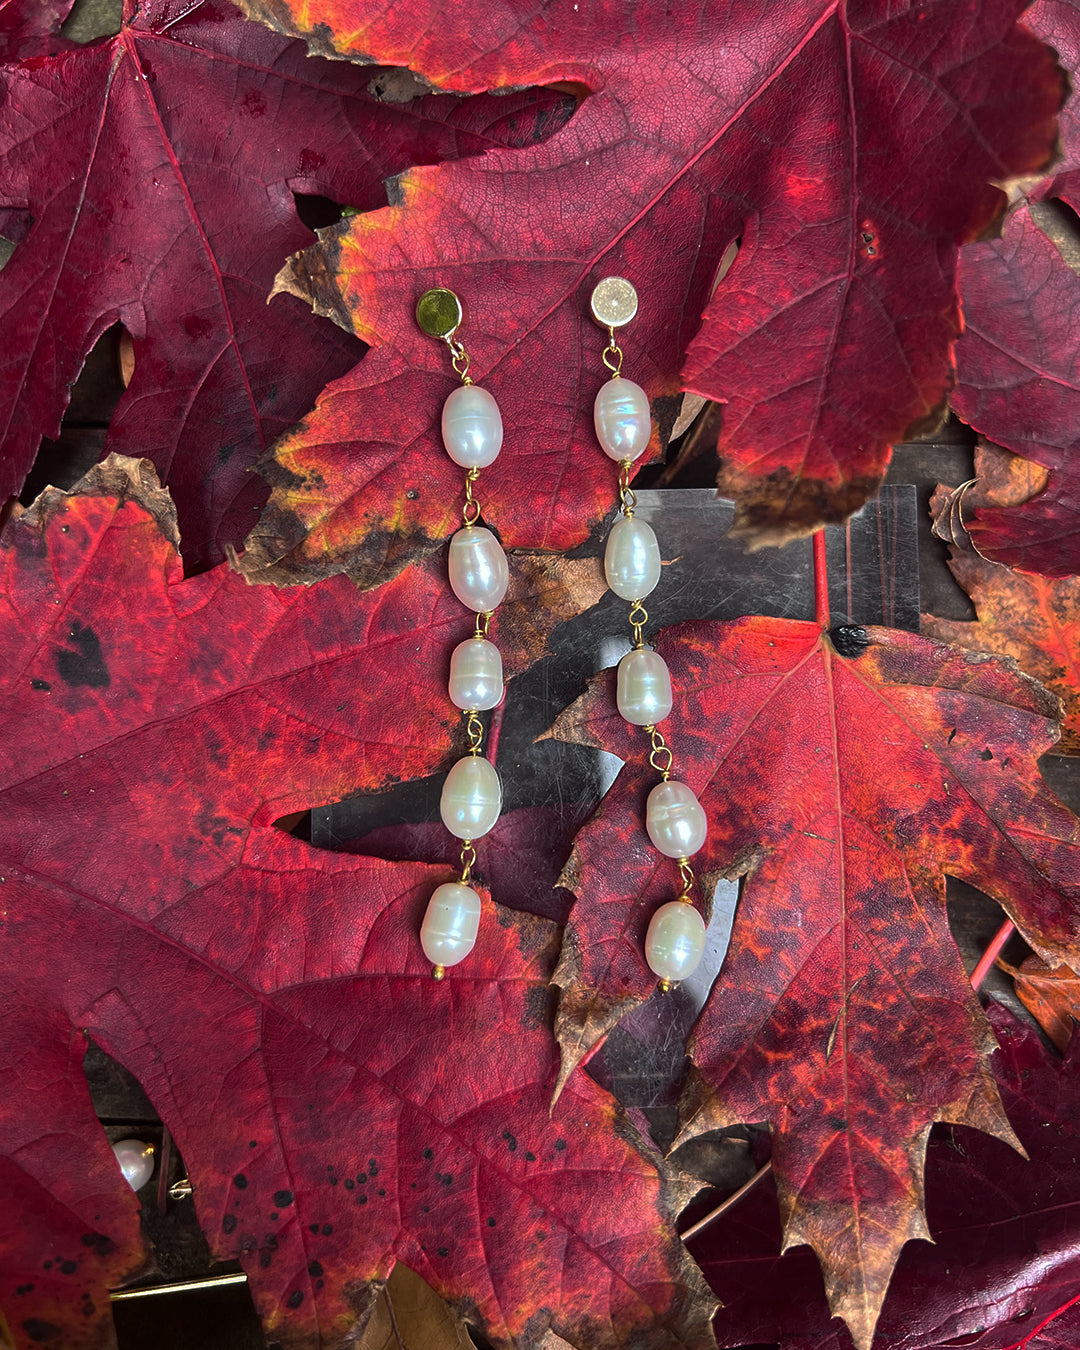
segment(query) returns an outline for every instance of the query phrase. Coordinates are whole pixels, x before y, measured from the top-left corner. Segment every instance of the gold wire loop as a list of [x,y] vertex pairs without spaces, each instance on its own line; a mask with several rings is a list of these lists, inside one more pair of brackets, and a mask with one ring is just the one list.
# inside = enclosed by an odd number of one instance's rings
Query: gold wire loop
[[641,600],[637,599],[633,601],[628,617],[633,633],[633,642],[635,649],[639,650],[644,647],[643,629],[649,618],[648,613]]
[[620,379],[624,355],[615,338],[614,328],[609,328],[609,342],[602,355],[602,361],[611,374],[612,379]]
[[477,612],[476,619],[475,636],[482,639],[488,636],[489,627],[493,612],[490,611],[486,612]]
[[479,501],[473,493],[473,484],[479,479],[480,468],[474,467],[468,470],[465,480],[465,500],[462,510],[462,514],[465,525],[469,527],[474,526],[480,518],[481,510]]
[[660,774],[663,781],[669,781],[673,762],[673,754],[666,742],[663,735],[655,725],[650,724],[642,728],[650,736],[651,748],[649,758],[650,765]]
[[637,502],[636,495],[630,487],[630,482],[633,466],[632,460],[627,459],[620,461],[619,486],[619,493],[622,512],[627,519],[633,517]]
[[466,733],[469,741],[467,753],[471,755],[478,755],[482,749],[484,732],[483,724],[479,718],[476,710],[467,710],[464,714],[466,721]]
[[682,858],[678,862],[681,884],[681,889],[678,900],[692,904],[691,895],[694,883],[694,874],[688,859]]
[[471,879],[472,869],[476,862],[477,856],[471,840],[464,840],[460,853],[461,871],[461,884],[468,885]]
[[461,379],[463,385],[469,385],[473,383],[469,374],[470,358],[462,343],[452,336],[448,336],[445,340],[452,355],[452,366]]

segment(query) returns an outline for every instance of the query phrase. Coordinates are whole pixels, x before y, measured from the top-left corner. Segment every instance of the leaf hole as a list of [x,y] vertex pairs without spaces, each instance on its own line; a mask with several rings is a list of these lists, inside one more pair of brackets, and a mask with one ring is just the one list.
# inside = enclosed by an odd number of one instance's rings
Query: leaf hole
[[76,0],[60,29],[61,37],[80,44],[86,44],[100,38],[114,36],[119,33],[122,21],[122,0]]

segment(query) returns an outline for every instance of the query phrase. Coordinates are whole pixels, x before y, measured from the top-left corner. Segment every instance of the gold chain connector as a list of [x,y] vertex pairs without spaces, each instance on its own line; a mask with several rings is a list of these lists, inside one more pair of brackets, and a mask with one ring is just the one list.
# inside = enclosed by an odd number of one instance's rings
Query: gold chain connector
[[680,858],[678,862],[681,884],[681,888],[678,900],[688,903],[692,903],[691,895],[694,884],[694,873],[687,858]]
[[603,363],[610,372],[613,379],[620,378],[623,361],[623,353],[616,341],[614,327],[608,327],[609,342],[603,353]]
[[476,710],[465,710],[466,722],[466,732],[469,743],[467,753],[471,755],[478,755],[482,751],[484,732],[483,724],[479,718]]
[[489,626],[493,612],[490,611],[486,612],[478,612],[476,616],[476,623],[475,634],[476,638],[484,639],[488,637]]
[[461,868],[461,884],[466,885],[470,883],[472,869],[476,862],[477,856],[471,840],[465,840],[462,845],[460,856]]
[[634,648],[639,650],[644,648],[643,629],[649,618],[648,613],[640,599],[634,601],[628,616],[633,632],[633,642]]
[[643,726],[643,730],[650,736],[651,748],[649,758],[650,765],[660,774],[663,781],[669,781],[673,760],[673,754],[659,729],[653,724]]
[[470,359],[462,343],[452,336],[447,336],[445,340],[452,356],[452,366],[461,379],[463,385],[471,385],[472,381],[469,373]]
[[637,498],[630,485],[633,463],[630,459],[620,460],[619,487],[619,493],[622,513],[628,519],[633,516],[637,505]]
[[465,501],[462,511],[462,516],[466,526],[471,527],[475,525],[481,515],[481,509],[479,501],[473,492],[473,486],[479,478],[480,468],[474,467],[467,472],[465,480]]

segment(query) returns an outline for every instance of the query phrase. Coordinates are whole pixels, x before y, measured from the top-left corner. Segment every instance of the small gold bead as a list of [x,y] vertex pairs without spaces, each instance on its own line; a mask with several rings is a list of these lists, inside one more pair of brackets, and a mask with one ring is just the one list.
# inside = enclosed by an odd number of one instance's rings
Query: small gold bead
[[436,965],[432,971],[432,976],[435,981],[441,981],[444,979],[446,971],[444,966],[440,965]]
[[662,993],[669,993],[674,987],[673,983],[665,979],[661,979],[658,983],[658,990]]

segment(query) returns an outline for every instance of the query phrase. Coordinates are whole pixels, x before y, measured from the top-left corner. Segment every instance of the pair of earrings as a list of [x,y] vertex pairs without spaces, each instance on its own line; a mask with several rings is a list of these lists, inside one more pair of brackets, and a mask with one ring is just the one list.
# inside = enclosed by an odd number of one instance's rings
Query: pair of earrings
[[[689,860],[706,842],[706,815],[690,788],[672,777],[673,755],[658,727],[674,706],[670,676],[663,659],[645,643],[642,631],[649,618],[643,602],[660,580],[660,551],[652,527],[635,516],[636,499],[630,485],[634,463],[647,448],[651,435],[651,411],[645,390],[622,375],[623,355],[615,331],[633,320],[639,307],[635,287],[622,277],[603,278],[590,297],[590,315],[609,335],[601,358],[611,377],[598,391],[594,406],[594,430],[602,451],[618,465],[619,516],[608,535],[604,565],[608,586],[628,602],[633,645],[618,666],[616,698],[620,714],[650,737],[649,762],[661,777],[648,796],[644,823],[653,847],[678,865],[681,886],[677,898],[659,907],[652,917],[645,942],[645,958],[664,990],[691,975],[704,951],[705,925],[692,899],[694,877]],[[502,419],[494,398],[470,380],[468,355],[456,335],[463,319],[462,303],[452,291],[437,288],[422,295],[415,314],[422,331],[445,342],[462,385],[448,396],[442,411],[442,438],[449,457],[466,471],[462,526],[449,541],[449,580],[456,597],[477,616],[474,635],[453,650],[448,694],[464,717],[469,749],[448,774],[439,805],[443,823],[461,843],[461,879],[439,886],[430,899],[421,929],[421,945],[437,979],[471,952],[477,936],[481,905],[469,879],[476,860],[474,844],[493,828],[501,809],[501,786],[495,767],[482,755],[484,731],[478,713],[494,708],[503,698],[502,658],[488,636],[490,622],[507,589],[510,574],[506,557],[494,533],[479,524],[482,509],[474,489],[481,470],[495,461],[503,441]]]

